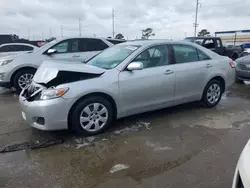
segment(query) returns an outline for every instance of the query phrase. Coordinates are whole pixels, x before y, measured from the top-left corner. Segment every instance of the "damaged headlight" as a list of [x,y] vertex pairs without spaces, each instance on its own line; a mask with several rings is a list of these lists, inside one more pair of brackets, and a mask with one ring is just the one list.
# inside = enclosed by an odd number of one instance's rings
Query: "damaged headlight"
[[6,65],[12,62],[13,60],[14,59],[10,59],[8,60],[4,60],[0,61],[0,66]]
[[62,96],[70,89],[68,88],[51,88],[49,89],[43,90],[41,93],[40,100],[47,100],[57,98]]

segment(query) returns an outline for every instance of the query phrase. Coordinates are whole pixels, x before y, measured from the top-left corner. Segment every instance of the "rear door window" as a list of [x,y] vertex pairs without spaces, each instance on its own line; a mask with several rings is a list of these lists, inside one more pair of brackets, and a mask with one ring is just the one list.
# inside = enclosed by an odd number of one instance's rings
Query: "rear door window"
[[196,48],[195,48],[191,46],[178,44],[174,44],[173,47],[174,51],[174,55],[176,63],[180,63],[195,62],[199,61],[198,53],[197,52]]
[[0,48],[0,52],[14,52],[15,50],[15,49],[14,45],[8,45],[4,46]]
[[32,47],[24,45],[15,45],[16,51],[31,51],[34,49]]
[[81,52],[96,51],[101,51],[109,47],[108,45],[101,40],[99,39],[80,39],[80,50]]

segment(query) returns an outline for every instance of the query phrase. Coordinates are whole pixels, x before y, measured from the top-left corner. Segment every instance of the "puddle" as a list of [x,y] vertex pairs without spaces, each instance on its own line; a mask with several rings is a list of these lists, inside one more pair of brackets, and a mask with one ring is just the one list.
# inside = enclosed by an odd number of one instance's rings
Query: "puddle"
[[130,166],[125,164],[118,164],[114,166],[110,169],[110,173],[114,173],[122,170],[128,169]]
[[151,130],[151,127],[149,122],[137,122],[136,125],[132,125],[119,130],[114,131],[114,134],[120,134],[130,132],[136,132],[140,130],[141,128],[145,128],[147,130]]
[[36,149],[48,147],[59,144],[63,143],[65,141],[62,139],[59,139],[55,140],[49,140],[39,141],[39,140],[23,142],[23,143],[12,144],[0,149],[0,153],[12,152],[17,151],[29,149]]
[[162,146],[158,143],[153,143],[149,141],[146,141],[146,145],[150,147],[155,151],[161,151],[172,150],[172,148],[168,146],[164,145],[166,146]]

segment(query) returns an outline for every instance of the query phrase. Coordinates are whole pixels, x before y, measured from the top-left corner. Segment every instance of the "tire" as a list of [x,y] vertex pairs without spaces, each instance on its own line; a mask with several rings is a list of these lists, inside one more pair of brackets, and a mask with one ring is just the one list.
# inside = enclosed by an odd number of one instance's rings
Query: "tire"
[[[77,103],[73,108],[69,118],[69,125],[71,125],[72,130],[82,135],[89,136],[98,134],[102,132],[113,122],[114,118],[114,110],[112,105],[110,101],[102,97],[94,96],[93,97],[89,97],[82,100],[78,102]],[[80,119],[81,117],[82,121],[81,123]],[[89,109],[90,111],[86,110]],[[98,127],[99,124],[99,129]]]
[[244,81],[239,79],[236,77],[235,80],[236,83],[240,84],[244,84]]
[[237,53],[235,53],[233,54],[231,59],[234,61],[237,59],[239,58],[237,57],[239,57]]
[[[33,80],[28,79],[31,77],[31,79],[32,79],[36,71],[35,69],[28,68],[26,69],[22,69],[20,70],[14,75],[12,83],[13,87],[16,89],[17,93],[20,93],[24,87],[26,87],[26,85],[30,83]],[[21,87],[20,83],[19,85],[19,81],[23,75],[25,78],[27,75],[27,84],[22,86],[25,86],[23,87]]]
[[[223,90],[222,92],[223,87],[222,89],[222,83],[220,81],[216,80],[211,80],[206,86],[203,93],[202,102],[203,103],[205,107],[214,107],[220,102],[222,94]],[[213,88],[216,90],[211,91]],[[219,90],[215,88],[217,88],[218,86]],[[209,95],[210,92],[210,97]]]

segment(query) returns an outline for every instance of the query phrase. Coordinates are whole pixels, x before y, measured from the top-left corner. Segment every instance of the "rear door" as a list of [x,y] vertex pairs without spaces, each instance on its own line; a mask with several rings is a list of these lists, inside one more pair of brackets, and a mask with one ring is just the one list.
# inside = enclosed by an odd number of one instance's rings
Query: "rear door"
[[109,47],[109,46],[100,39],[87,38],[83,38],[81,39],[80,40],[80,53],[78,58],[82,60],[82,61],[86,61],[102,51],[103,50]]
[[219,55],[223,55],[225,50],[222,44],[222,41],[218,38],[216,39],[215,40],[216,46],[215,44],[216,48],[215,52],[219,54]]
[[208,73],[209,69],[212,68],[211,59],[208,55],[192,46],[188,45],[178,44],[173,44],[172,47],[173,47],[175,62],[175,99],[177,103],[187,102],[195,100],[199,100],[201,96],[207,81]]

